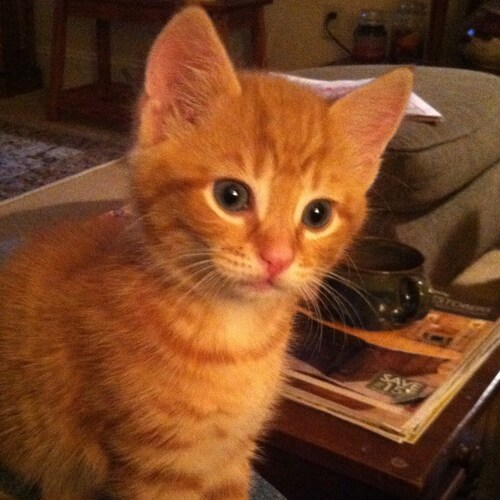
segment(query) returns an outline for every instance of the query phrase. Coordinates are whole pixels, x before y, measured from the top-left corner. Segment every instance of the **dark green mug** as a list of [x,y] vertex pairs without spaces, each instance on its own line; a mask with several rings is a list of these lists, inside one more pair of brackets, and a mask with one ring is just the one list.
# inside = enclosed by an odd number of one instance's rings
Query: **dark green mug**
[[429,311],[431,300],[431,288],[423,270],[424,257],[418,250],[405,244],[389,239],[369,237],[359,240],[348,253],[345,264],[334,270],[330,277],[326,280],[323,295],[327,315],[352,326],[368,330],[381,330],[397,328],[424,317]]

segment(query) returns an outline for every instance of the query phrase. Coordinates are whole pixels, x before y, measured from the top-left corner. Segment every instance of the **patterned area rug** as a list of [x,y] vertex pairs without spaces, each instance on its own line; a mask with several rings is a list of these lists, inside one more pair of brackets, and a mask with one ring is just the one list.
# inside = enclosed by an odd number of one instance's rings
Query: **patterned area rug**
[[105,138],[101,141],[87,137],[70,134],[51,132],[24,125],[15,125],[0,119],[0,200],[12,197],[97,165],[119,158],[127,151],[129,144],[127,138],[112,140]]

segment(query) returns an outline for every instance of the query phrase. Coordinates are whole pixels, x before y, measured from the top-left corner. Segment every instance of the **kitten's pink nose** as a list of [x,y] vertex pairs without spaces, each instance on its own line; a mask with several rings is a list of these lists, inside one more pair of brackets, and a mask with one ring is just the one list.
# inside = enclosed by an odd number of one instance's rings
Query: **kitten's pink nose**
[[293,249],[287,245],[272,245],[261,249],[259,254],[261,259],[266,263],[267,279],[271,280],[273,279],[287,269],[292,263],[294,256]]

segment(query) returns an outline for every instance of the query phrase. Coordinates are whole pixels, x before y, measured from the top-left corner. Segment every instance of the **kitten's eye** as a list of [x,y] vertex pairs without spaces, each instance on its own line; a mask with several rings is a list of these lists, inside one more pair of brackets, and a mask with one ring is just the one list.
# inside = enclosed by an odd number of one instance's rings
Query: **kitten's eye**
[[243,211],[248,208],[250,200],[250,191],[248,187],[239,181],[229,180],[221,180],[214,183],[214,196],[220,206],[226,210],[233,212]]
[[306,226],[313,229],[320,229],[326,225],[330,221],[332,213],[332,202],[325,199],[317,199],[319,200],[314,200],[309,203],[304,210],[302,216],[302,223]]

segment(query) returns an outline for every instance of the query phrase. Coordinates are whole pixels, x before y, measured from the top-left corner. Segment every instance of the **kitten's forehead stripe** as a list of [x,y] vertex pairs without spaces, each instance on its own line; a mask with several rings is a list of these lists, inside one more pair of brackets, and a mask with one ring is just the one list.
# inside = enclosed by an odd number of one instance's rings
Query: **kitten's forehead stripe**
[[[290,223],[297,227],[300,223],[302,211],[312,198],[307,196],[301,196],[301,193],[318,193],[322,190],[318,196],[330,198],[329,192],[324,187],[330,185],[329,173],[331,166],[326,159],[331,152],[326,148],[329,141],[328,120],[325,119],[328,107],[321,99],[302,88],[298,88],[281,79],[265,78],[256,79],[248,75],[244,80],[244,91],[238,106],[238,118],[233,123],[242,139],[239,153],[234,155],[234,161],[239,163],[236,168],[244,170],[245,177],[241,179],[251,187],[255,198],[255,212],[258,220],[262,221],[274,211],[281,210],[287,205],[291,218]],[[286,201],[280,195],[282,191],[288,192]],[[284,209],[282,217],[287,217]]]
[[243,115],[242,124],[253,133],[253,147],[255,158],[255,175],[260,176],[261,170],[266,165],[265,157],[269,150],[273,156],[274,169],[285,169],[289,172],[295,170],[297,178],[309,162],[323,147],[325,135],[321,124],[325,122],[327,106],[323,101],[309,91],[291,85],[287,82],[277,78],[257,78],[248,76],[243,80],[245,89],[241,110]]
[[[285,225],[295,228],[301,227],[302,212],[309,202],[317,198],[326,198],[336,201],[335,176],[339,166],[332,161],[333,152],[326,147],[331,144],[331,134],[328,129],[328,122],[325,118],[325,108],[314,101],[305,105],[294,94],[296,89],[286,88],[274,101],[262,87],[250,93],[254,105],[243,108],[251,116],[243,121],[253,133],[253,162],[249,166],[256,183],[256,213],[258,220],[262,221],[271,216]],[[334,232],[339,223],[336,218],[332,224],[323,235],[314,234],[310,238],[317,239]],[[285,95],[289,90],[296,99],[294,103],[286,103]],[[286,191],[286,199],[281,195]]]

